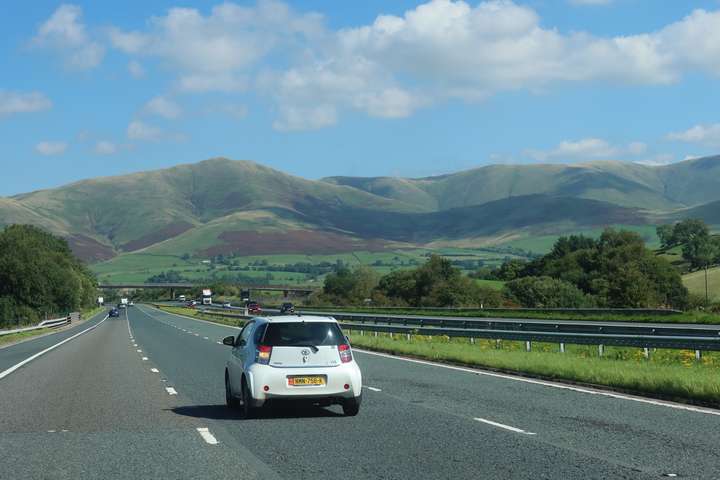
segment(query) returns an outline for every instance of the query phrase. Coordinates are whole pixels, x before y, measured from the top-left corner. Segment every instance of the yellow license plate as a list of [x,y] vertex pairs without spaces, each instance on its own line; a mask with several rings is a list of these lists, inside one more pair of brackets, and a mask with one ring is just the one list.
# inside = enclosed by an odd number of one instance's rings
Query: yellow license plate
[[288,384],[291,386],[296,386],[319,385],[325,385],[325,377],[321,376],[300,376],[298,377],[288,377]]

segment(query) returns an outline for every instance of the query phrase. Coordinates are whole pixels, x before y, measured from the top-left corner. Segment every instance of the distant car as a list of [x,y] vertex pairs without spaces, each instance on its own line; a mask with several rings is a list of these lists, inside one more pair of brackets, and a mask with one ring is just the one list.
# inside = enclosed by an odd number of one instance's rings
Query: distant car
[[187,301],[186,307],[193,308],[197,305],[197,302],[193,300],[188,302]]
[[234,347],[225,368],[225,384],[226,402],[229,408],[242,408],[243,417],[252,417],[255,410],[269,402],[285,400],[305,402],[325,406],[340,403],[346,416],[353,416],[358,414],[362,398],[362,376],[358,365],[354,360],[351,348],[337,321],[331,317],[293,315],[264,318],[255,318],[248,322],[237,337],[230,336],[223,339],[223,344]]
[[293,304],[289,302],[286,302],[281,305],[280,309],[280,313],[283,314],[291,314],[295,313],[295,308]]
[[222,307],[225,308],[232,308],[232,307],[231,303],[227,302],[223,302],[225,303],[222,303]]
[[116,308],[112,308],[109,313],[109,317],[119,317],[120,315],[120,313],[118,309]]
[[262,308],[260,304],[252,301],[247,303],[246,307],[248,311],[248,313],[252,315],[256,315],[262,313]]
[[126,306],[128,305],[124,304],[121,303],[117,305],[118,310],[119,309],[124,309],[128,307]]

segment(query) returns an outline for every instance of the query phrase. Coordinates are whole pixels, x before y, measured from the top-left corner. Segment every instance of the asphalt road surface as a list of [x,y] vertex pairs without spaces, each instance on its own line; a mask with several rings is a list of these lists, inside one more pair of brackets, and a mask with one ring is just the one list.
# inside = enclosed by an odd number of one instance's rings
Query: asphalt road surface
[[[135,306],[117,318],[100,317],[63,332],[0,349],[0,479],[153,478],[422,479],[537,478],[566,479],[720,478],[720,412],[616,395],[473,370],[448,367],[355,351],[364,376],[363,406],[357,417],[343,417],[340,408],[283,408],[263,412],[259,418],[244,421],[224,406],[223,371],[229,348],[219,344],[222,338],[239,330],[161,312],[148,306]],[[8,373],[14,365],[68,338],[66,342]]]

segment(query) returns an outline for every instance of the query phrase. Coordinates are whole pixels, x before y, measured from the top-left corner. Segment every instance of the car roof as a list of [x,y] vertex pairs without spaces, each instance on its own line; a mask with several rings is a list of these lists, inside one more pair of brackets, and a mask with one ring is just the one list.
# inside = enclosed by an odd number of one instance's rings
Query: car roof
[[337,323],[336,319],[330,316],[301,315],[278,315],[280,316],[264,317],[256,317],[252,320],[267,322],[265,323],[291,323],[314,322],[316,323],[321,322],[332,322]]

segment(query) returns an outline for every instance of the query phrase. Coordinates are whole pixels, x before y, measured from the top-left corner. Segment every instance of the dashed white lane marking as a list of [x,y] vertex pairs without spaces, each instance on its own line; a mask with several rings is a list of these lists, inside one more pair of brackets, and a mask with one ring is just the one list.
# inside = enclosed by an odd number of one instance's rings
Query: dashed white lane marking
[[669,408],[711,415],[720,416],[720,410],[714,410],[673,403],[641,397],[632,396],[613,392],[573,386],[565,384],[514,376],[506,374],[495,373],[482,370],[448,365],[421,360],[413,359],[355,348],[355,350],[365,354],[414,363],[480,375],[549,387],[593,395],[603,396]]
[[156,368],[151,368],[151,372],[155,373],[159,373],[159,370]]
[[172,387],[165,387],[166,390],[169,395],[177,395],[177,391]]
[[57,431],[55,430],[49,430],[46,432],[50,433],[54,433]]
[[224,344],[220,341],[216,341],[217,344],[222,345]]
[[144,361],[147,361],[148,359],[148,357],[142,357],[143,362]]
[[536,433],[528,432],[524,430],[514,427],[482,418],[474,418],[476,421],[507,430],[517,433],[528,435],[536,435]]
[[100,325],[107,320],[108,316],[105,316],[105,318],[96,324],[64,340],[41,351],[31,356],[7,369],[1,372],[0,373],[0,379],[1,379],[9,375],[24,365],[39,357],[64,344],[96,328]]
[[138,354],[139,353],[142,353],[142,350],[141,349],[137,349]]
[[381,392],[382,390],[378,388],[374,387],[372,387],[368,386],[367,388],[372,391],[377,392]]
[[194,333],[194,336],[199,336],[199,334],[198,333]]
[[217,445],[218,443],[217,439],[210,433],[208,428],[198,428],[196,429],[206,443],[212,445]]
[[207,337],[203,337],[203,339],[208,340],[210,339]]

